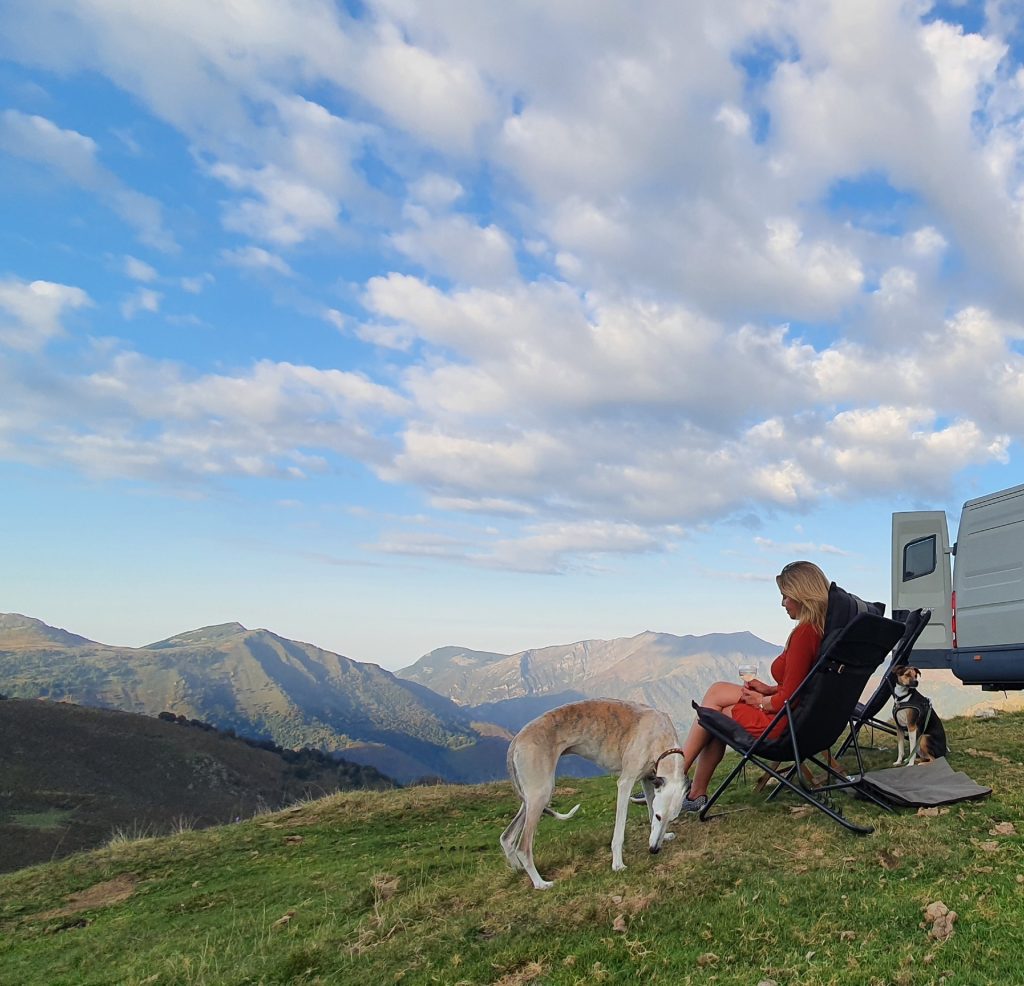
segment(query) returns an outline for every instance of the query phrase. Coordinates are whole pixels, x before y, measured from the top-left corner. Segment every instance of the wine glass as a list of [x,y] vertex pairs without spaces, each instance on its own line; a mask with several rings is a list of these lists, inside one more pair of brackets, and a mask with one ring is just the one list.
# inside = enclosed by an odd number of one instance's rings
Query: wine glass
[[747,663],[739,666],[738,671],[740,679],[745,683],[748,683],[756,678],[759,666],[755,663]]

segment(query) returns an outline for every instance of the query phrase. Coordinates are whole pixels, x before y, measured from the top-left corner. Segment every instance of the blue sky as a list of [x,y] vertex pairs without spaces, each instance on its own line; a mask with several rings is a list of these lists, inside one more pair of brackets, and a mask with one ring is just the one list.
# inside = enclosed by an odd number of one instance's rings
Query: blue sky
[[954,528],[962,500],[1024,481],[1024,73],[1015,3],[773,2],[593,3],[259,0],[141,5],[122,0],[44,1],[0,8],[0,611],[21,612],[111,644],[141,645],[198,626],[235,620],[396,669],[447,643],[505,652],[587,638],[745,630],[781,642],[789,629],[772,578],[785,561],[808,556],[853,592],[888,601],[891,511],[947,508]]

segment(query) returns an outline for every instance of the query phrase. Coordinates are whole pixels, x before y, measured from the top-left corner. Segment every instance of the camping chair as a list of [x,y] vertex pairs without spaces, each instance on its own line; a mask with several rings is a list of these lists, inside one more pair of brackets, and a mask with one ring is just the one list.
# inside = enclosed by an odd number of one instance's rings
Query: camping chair
[[[729,715],[692,703],[700,723],[710,734],[740,754],[740,761],[712,794],[698,816],[705,821],[713,805],[749,762],[766,771],[786,788],[851,831],[868,835],[874,828],[853,824],[830,804],[832,792],[853,787],[857,782],[838,772],[817,756],[822,751],[828,751],[850,725],[852,712],[868,680],[903,634],[903,625],[874,613],[860,612],[845,626],[831,632],[810,672],[774,717],[763,735],[755,738]],[[826,783],[814,788],[797,768],[808,760],[826,770]],[[794,767],[783,774],[774,764],[791,761]],[[854,747],[862,775],[859,746],[854,738]],[[869,799],[889,810],[882,801],[868,794]],[[781,725],[781,735],[770,735]]]
[[894,648],[890,662],[876,689],[866,701],[856,705],[851,722],[851,730],[835,755],[838,760],[853,744],[856,735],[866,726],[873,730],[877,729],[892,736],[897,735],[893,722],[878,718],[879,713],[892,698],[897,668],[911,664],[910,659],[913,647],[930,620],[932,610],[918,609],[907,613],[903,635]]
[[[829,586],[822,642],[819,653],[829,646],[839,632],[861,613],[871,613],[881,616],[885,615],[885,604],[881,602],[869,602],[833,583]],[[772,776],[765,772],[757,782],[756,790],[761,791],[771,784]],[[842,769],[837,759],[838,754],[834,757],[829,751],[825,751],[830,767],[834,770]],[[805,763],[801,768],[805,779],[809,784],[813,783],[813,778],[809,767]],[[795,763],[789,770],[789,776],[796,772],[797,767]],[[780,789],[776,787],[769,799],[773,799]]]

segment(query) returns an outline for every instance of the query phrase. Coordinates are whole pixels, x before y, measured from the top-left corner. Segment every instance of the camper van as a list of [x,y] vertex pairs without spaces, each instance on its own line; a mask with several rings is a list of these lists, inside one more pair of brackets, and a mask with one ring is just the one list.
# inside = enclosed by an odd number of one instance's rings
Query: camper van
[[921,667],[951,669],[964,684],[980,685],[983,690],[1024,689],[1024,484],[965,502],[962,509],[955,543],[950,546],[946,515],[941,511],[896,512],[892,517],[892,612],[897,618],[901,612],[924,607],[932,611],[931,619],[913,650],[913,662]]

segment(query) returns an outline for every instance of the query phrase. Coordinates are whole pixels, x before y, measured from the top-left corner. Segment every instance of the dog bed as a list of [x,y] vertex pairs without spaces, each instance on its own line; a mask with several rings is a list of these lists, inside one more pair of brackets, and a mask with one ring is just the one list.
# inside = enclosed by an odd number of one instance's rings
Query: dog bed
[[953,770],[944,757],[930,762],[909,766],[866,772],[858,783],[895,807],[928,807],[987,797],[993,789],[979,785],[962,772]]

